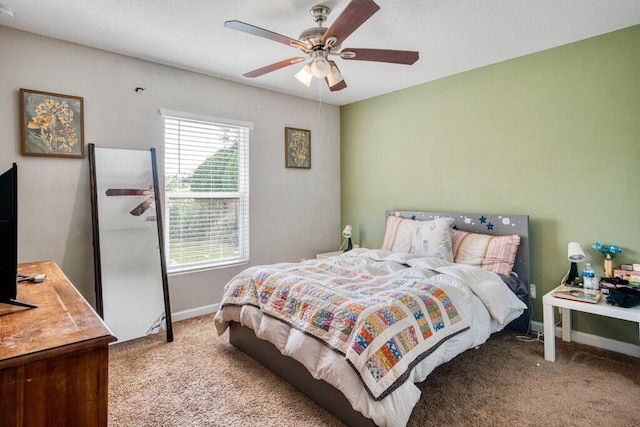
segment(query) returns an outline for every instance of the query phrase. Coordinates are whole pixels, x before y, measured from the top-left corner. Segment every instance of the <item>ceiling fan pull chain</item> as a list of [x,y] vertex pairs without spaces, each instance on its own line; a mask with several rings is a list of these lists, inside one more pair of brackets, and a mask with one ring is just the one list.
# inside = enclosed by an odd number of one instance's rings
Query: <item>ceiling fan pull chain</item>
[[322,106],[323,108],[322,101],[322,84],[319,83],[317,86],[318,87],[319,95],[319,117],[322,117]]

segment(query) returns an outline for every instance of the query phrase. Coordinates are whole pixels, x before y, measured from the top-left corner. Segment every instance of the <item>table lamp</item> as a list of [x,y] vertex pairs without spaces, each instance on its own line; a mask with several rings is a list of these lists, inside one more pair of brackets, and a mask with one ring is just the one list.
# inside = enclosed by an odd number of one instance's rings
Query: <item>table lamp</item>
[[[342,236],[346,239],[345,241],[347,245],[345,252],[353,249],[352,240],[351,238],[352,234],[352,226],[347,224],[342,233]],[[344,246],[344,244],[340,247]]]
[[579,277],[577,266],[577,263],[585,261],[586,257],[579,243],[575,242],[568,243],[568,259],[571,263],[570,268],[565,281],[565,284],[570,285],[574,285]]

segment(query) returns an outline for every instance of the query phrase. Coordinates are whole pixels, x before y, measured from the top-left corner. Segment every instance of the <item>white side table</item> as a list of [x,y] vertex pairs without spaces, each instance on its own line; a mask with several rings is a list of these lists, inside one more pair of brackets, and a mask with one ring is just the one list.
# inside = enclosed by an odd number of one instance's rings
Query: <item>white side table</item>
[[559,307],[562,311],[562,339],[567,342],[571,342],[571,310],[582,312],[595,314],[608,317],[638,322],[640,331],[640,306],[629,308],[625,308],[608,305],[606,302],[606,297],[604,294],[597,304],[588,303],[559,298],[552,296],[555,289],[543,296],[544,349],[545,360],[551,361],[555,361],[555,332],[554,307]]
[[325,259],[336,256],[339,256],[345,252],[342,251],[332,251],[334,252],[321,253],[317,254],[316,257],[318,259]]

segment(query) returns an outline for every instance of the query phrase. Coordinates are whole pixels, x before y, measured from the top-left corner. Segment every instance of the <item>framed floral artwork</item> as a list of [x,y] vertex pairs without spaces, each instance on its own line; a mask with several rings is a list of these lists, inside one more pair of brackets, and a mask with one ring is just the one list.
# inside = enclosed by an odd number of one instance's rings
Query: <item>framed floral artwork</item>
[[24,89],[20,89],[21,153],[27,156],[37,156],[83,158],[85,154],[84,144],[83,123],[84,118],[83,109],[83,98],[74,96]]
[[311,132],[307,130],[285,127],[285,166],[288,168],[300,168],[311,169]]

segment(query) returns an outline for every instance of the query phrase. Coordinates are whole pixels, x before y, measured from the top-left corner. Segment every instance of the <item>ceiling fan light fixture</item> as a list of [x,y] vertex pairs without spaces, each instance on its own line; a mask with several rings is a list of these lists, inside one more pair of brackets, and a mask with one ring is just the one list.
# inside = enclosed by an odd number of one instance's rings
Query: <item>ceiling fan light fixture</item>
[[305,64],[305,65],[299,72],[295,74],[295,76],[300,82],[304,84],[308,87],[310,87],[311,81],[313,77],[311,66],[309,64]]
[[322,78],[327,77],[330,71],[330,65],[327,60],[323,57],[320,56],[313,60],[311,67],[311,71],[314,76],[318,78]]
[[311,57],[312,61],[311,66],[311,71],[313,75],[318,78],[326,78],[330,71],[331,66],[326,57],[326,53],[320,50],[317,50],[312,53]]
[[329,87],[332,87],[344,80],[343,76],[338,69],[336,65],[332,65],[330,71],[327,76],[327,80]]

